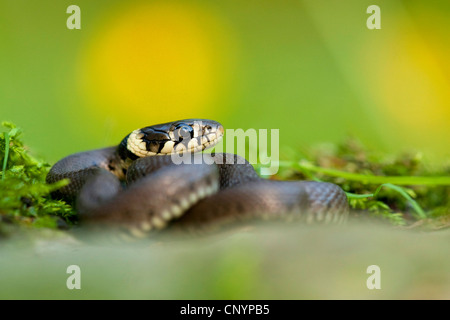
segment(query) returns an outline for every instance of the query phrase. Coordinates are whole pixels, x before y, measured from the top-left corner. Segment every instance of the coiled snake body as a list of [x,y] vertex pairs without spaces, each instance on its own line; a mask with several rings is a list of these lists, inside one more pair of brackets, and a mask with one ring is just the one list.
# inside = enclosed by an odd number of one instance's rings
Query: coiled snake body
[[252,218],[292,218],[308,222],[341,222],[348,214],[347,197],[340,187],[330,183],[307,181],[279,181],[263,179],[258,176],[251,164],[241,157],[230,153],[207,154],[199,152],[213,146],[220,140],[224,132],[222,125],[212,120],[188,119],[138,129],[126,136],[118,146],[73,154],[57,162],[51,169],[47,177],[49,184],[68,177],[71,183],[55,192],[54,196],[75,202],[82,223],[119,227],[136,236],[142,236],[153,230],[169,226],[186,228],[219,226]]

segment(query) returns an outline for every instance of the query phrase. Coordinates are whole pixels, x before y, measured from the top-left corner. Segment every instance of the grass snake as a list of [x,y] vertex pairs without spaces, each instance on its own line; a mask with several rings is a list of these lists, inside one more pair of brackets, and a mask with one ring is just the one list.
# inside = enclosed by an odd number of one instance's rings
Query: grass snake
[[[279,181],[260,178],[252,165],[240,156],[229,153],[201,153],[204,149],[214,146],[223,136],[224,130],[221,124],[215,121],[202,119],[187,119],[141,128],[130,133],[116,146],[72,154],[55,163],[47,175],[47,182],[51,183],[68,178],[71,183],[55,192],[53,196],[75,203],[81,222],[88,225],[116,227],[125,230],[134,236],[142,237],[155,230],[166,228],[188,228],[219,227],[250,219],[296,219],[306,223],[321,222],[339,223],[348,216],[348,202],[345,194],[339,186],[330,183],[310,181]],[[184,159],[184,163],[178,164],[178,159]]]

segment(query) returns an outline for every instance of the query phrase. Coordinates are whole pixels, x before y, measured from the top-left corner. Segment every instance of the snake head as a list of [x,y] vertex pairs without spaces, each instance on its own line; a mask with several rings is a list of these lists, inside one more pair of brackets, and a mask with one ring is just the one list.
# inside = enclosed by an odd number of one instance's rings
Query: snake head
[[154,125],[135,130],[124,138],[120,144],[118,150],[120,157],[124,160],[129,159],[133,160],[144,157],[158,155],[166,155],[174,153],[179,153],[190,152],[192,153],[201,151],[218,143],[224,134],[224,130],[222,125],[215,121],[203,119],[189,119]]

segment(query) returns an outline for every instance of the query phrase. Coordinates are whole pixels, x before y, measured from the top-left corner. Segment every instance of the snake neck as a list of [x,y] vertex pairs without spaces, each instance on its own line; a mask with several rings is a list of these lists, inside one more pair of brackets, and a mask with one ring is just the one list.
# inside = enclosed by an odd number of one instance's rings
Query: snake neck
[[107,168],[107,169],[121,180],[123,181],[127,179],[126,178],[127,171],[129,167],[133,161],[129,158],[125,158],[124,160],[120,154],[119,148],[117,148],[113,155],[111,157],[108,163]]

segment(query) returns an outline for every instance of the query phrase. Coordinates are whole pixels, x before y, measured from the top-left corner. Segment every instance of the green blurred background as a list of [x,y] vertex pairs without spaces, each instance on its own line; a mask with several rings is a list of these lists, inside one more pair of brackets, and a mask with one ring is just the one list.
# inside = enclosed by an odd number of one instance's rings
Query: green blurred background
[[[226,128],[280,129],[280,146],[303,149],[320,142],[339,142],[350,133],[371,147],[388,153],[412,149],[421,151],[427,159],[438,162],[448,160],[450,125],[450,2],[345,0],[275,1],[264,0],[238,1],[100,1],[0,0],[0,119],[12,121],[24,128],[27,142],[35,154],[52,162],[74,152],[116,144],[130,131],[143,126],[189,117],[211,118],[222,122]],[[67,233],[59,240],[52,234],[46,240],[41,233],[29,251],[27,240],[22,251],[12,242],[0,242],[0,298],[94,298],[201,299],[402,298],[450,298],[448,230],[427,234],[380,228],[367,224],[332,229],[303,227],[240,230],[228,236],[196,241],[153,242],[123,246],[77,245]],[[65,287],[66,269],[69,264],[79,264],[83,271],[82,291],[70,291]],[[382,291],[372,291],[366,288],[366,267],[374,263],[382,268]],[[81,30],[66,29],[67,7],[73,3],[81,7]],[[381,7],[381,30],[366,29],[367,7],[374,3]]]
[[[142,126],[189,117],[211,118],[222,122],[226,128],[280,128],[280,145],[298,148],[321,142],[338,142],[351,133],[371,147],[388,152],[412,149],[422,151],[430,160],[446,160],[450,135],[450,42],[450,2],[398,1],[376,1],[381,10],[381,30],[368,30],[366,8],[374,1],[351,0],[339,1],[113,1],[41,1],[0,0],[0,115],[2,120],[9,120],[24,128],[26,140],[36,154],[52,162],[73,152],[116,144],[129,132]],[[66,8],[73,3],[81,8],[81,30],[68,30]]]

